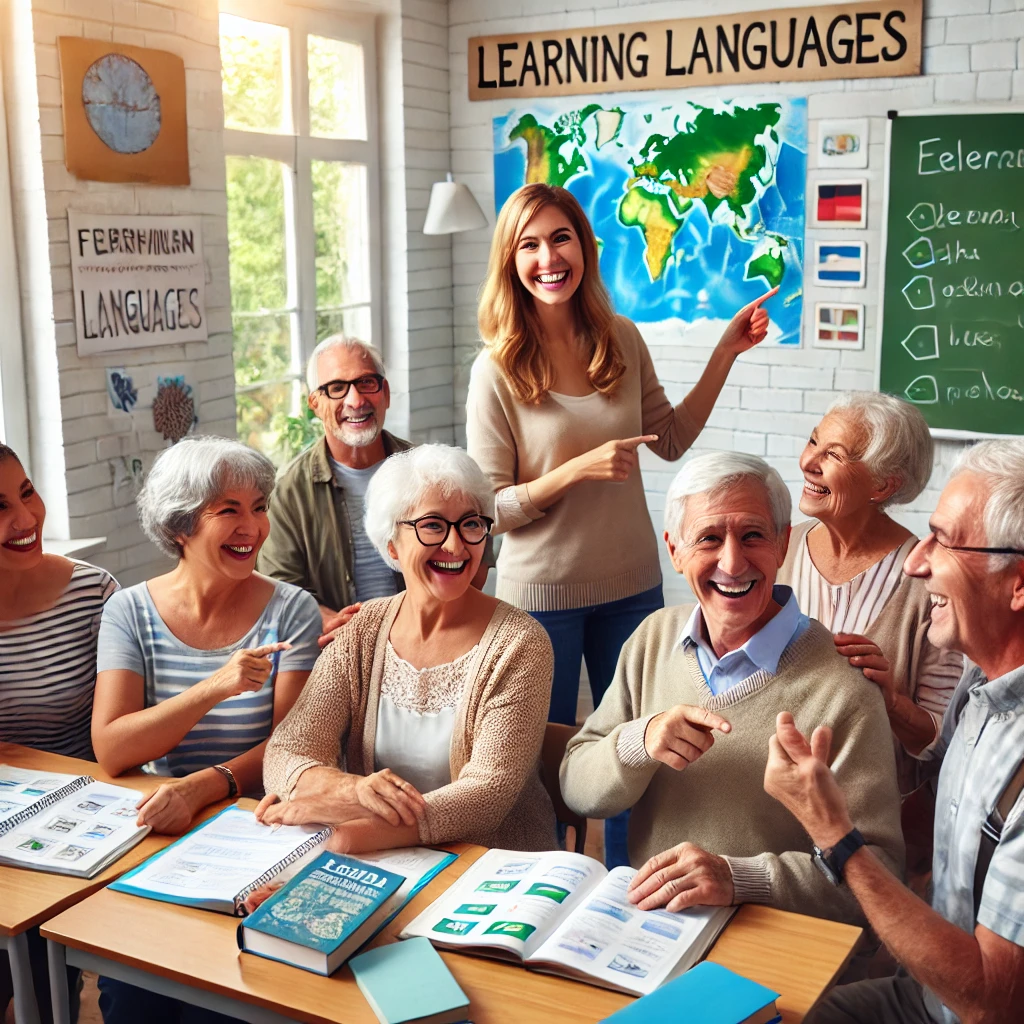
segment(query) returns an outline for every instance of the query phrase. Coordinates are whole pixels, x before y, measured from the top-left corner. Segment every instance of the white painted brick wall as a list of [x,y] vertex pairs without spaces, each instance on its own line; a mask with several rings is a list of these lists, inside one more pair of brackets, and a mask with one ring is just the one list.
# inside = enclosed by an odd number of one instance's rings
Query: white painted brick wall
[[[867,343],[863,353],[841,353],[804,347],[801,351],[756,350],[740,358],[733,370],[726,391],[694,449],[729,448],[766,454],[796,494],[799,488],[797,458],[807,435],[838,390],[873,387],[880,268],[885,122],[887,110],[1024,101],[1024,0],[925,0],[924,75],[918,78],[826,82],[629,94],[633,99],[674,102],[740,95],[807,96],[810,138],[816,138],[816,121],[826,117],[870,117],[869,216],[867,230],[847,234],[867,242],[870,282],[856,297],[866,303]],[[507,112],[509,102],[469,102],[466,68],[467,39],[475,35],[683,17],[765,8],[764,0],[732,0],[727,6],[702,0],[671,2],[592,0],[451,0],[449,11],[450,98],[452,162],[472,188],[485,211],[493,213],[494,190],[490,174],[493,117]],[[490,229],[454,236],[453,255],[457,434],[463,441],[467,368],[479,347],[474,300],[486,266]],[[696,380],[710,352],[693,346],[685,349],[644,327],[655,364],[670,396],[681,396]],[[920,534],[961,444],[939,441],[930,488],[897,516]],[[641,459],[652,517],[660,536],[663,493],[676,468],[645,452]],[[682,600],[687,590],[663,557],[668,599]],[[805,346],[808,341],[807,311],[821,294],[805,281]],[[739,409],[732,395],[739,388]],[[808,242],[817,235],[808,228]]]

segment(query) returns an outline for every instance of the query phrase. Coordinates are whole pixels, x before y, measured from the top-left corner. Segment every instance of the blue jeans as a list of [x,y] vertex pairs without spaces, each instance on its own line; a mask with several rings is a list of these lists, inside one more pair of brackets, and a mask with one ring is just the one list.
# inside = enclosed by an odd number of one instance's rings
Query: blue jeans
[[[612,681],[622,645],[646,617],[665,606],[662,585],[630,597],[611,602],[569,610],[530,613],[546,628],[554,650],[554,676],[548,721],[572,725],[576,719],[581,664],[585,659],[595,709]],[[627,835],[629,810],[605,822],[605,863],[608,868],[628,864]]]

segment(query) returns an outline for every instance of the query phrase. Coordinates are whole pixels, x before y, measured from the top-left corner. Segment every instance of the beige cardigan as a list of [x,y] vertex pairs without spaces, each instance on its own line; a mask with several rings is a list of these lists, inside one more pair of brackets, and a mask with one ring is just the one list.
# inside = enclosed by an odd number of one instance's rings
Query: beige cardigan
[[[433,844],[460,841],[517,850],[543,850],[556,848],[554,810],[540,777],[539,760],[548,709],[553,669],[553,651],[545,630],[530,615],[500,603],[483,634],[468,671],[468,681],[456,711],[450,750],[451,783],[425,795],[426,817],[420,824],[420,841]],[[312,766],[327,766],[366,776],[374,771],[375,728],[387,640],[405,593],[368,602],[322,653],[297,702],[269,740],[264,759],[265,792],[289,798],[302,772]]]
[[638,469],[623,484],[585,480],[544,511],[530,501],[527,484],[580,455],[609,441],[656,433],[658,440],[649,447],[664,460],[678,460],[692,445],[703,425],[694,422],[682,403],[673,407],[658,379],[647,347],[633,322],[618,316],[613,327],[627,368],[614,395],[560,400],[547,394],[537,405],[519,402],[487,350],[481,353],[473,365],[467,402],[467,449],[499,492],[515,487],[515,509],[509,509],[499,497],[496,510],[496,531],[505,533],[498,558],[496,594],[503,600],[530,611],[571,609],[609,602],[639,594],[661,583],[659,548]]
[[[894,756],[881,692],[836,652],[829,632],[816,621],[785,649],[774,675],[762,670],[716,696],[709,690],[693,649],[685,650],[678,642],[692,605],[664,609],[649,616],[623,646],[614,679],[599,706],[568,745],[560,772],[563,797],[570,808],[588,817],[609,817],[631,806],[628,843],[631,864],[637,867],[656,854],[686,840],[729,860],[737,902],[756,902],[799,913],[862,924],[864,915],[847,887],[833,887],[811,861],[811,841],[795,817],[763,790],[763,778],[778,711],[789,710],[806,736],[820,723],[833,727],[832,769],[846,796],[853,823],[886,866],[899,877],[903,871],[904,851]],[[681,772],[648,757],[639,729],[630,729],[620,742],[624,727],[681,703],[712,709],[732,723],[730,734],[715,734],[713,747]]]

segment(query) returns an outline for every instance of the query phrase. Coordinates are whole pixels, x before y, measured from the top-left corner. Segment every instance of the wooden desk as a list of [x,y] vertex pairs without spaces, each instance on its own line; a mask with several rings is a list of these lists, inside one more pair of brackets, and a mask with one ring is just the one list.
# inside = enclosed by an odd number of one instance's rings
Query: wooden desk
[[[63,971],[62,945],[66,962],[258,1024],[279,1024],[291,1020],[315,1024],[375,1024],[375,1016],[357,988],[347,965],[328,978],[237,951],[235,935],[238,919],[103,890],[48,922],[41,931],[51,942],[51,971]],[[786,1024],[797,1024],[847,963],[860,934],[858,928],[749,905],[740,909],[715,946],[710,958],[783,993],[778,1001]],[[542,1024],[594,1024],[629,1002],[629,997],[491,960],[444,952],[442,957],[471,1001],[470,1015],[474,1024]],[[461,856],[422,891],[373,943],[393,942],[401,928],[439,895],[484,852],[480,847],[452,846]],[[67,1016],[55,1018],[58,1024],[67,1024]]]
[[[175,838],[151,833],[116,862],[91,879],[82,879],[23,868],[0,865],[0,949],[6,948],[11,956],[16,1018],[19,1024],[38,1024],[39,1017],[29,971],[27,945],[24,933],[97,891],[169,844]],[[137,772],[114,778],[106,774],[97,763],[63,756],[0,741],[0,763],[26,769],[77,775],[89,775],[100,781],[148,792],[157,788],[165,779]],[[212,813],[222,805],[214,805],[206,813]]]

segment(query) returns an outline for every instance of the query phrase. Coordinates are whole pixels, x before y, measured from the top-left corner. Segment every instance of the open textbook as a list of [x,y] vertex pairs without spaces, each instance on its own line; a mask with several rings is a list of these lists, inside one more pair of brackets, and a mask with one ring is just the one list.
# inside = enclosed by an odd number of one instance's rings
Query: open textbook
[[[320,826],[282,826],[277,828],[259,823],[252,812],[231,805],[114,883],[112,889],[154,899],[241,916],[246,915],[245,900],[261,887],[277,888],[299,872],[307,860],[318,855],[322,843],[332,835],[332,828]],[[423,848],[405,848],[359,855],[360,860],[404,876],[398,908],[456,857],[453,853]]]
[[137,826],[139,791],[99,782],[90,777],[22,769],[0,764],[0,863],[91,879],[136,844],[150,831],[149,826]]
[[441,947],[522,962],[525,966],[630,994],[644,995],[688,969],[702,958],[734,911],[734,907],[700,907],[672,914],[664,910],[642,911],[627,901],[626,890],[636,871],[618,867],[609,872],[597,861],[581,855],[558,851],[539,854],[492,850],[486,853],[454,884],[401,932],[401,938],[422,936]]

